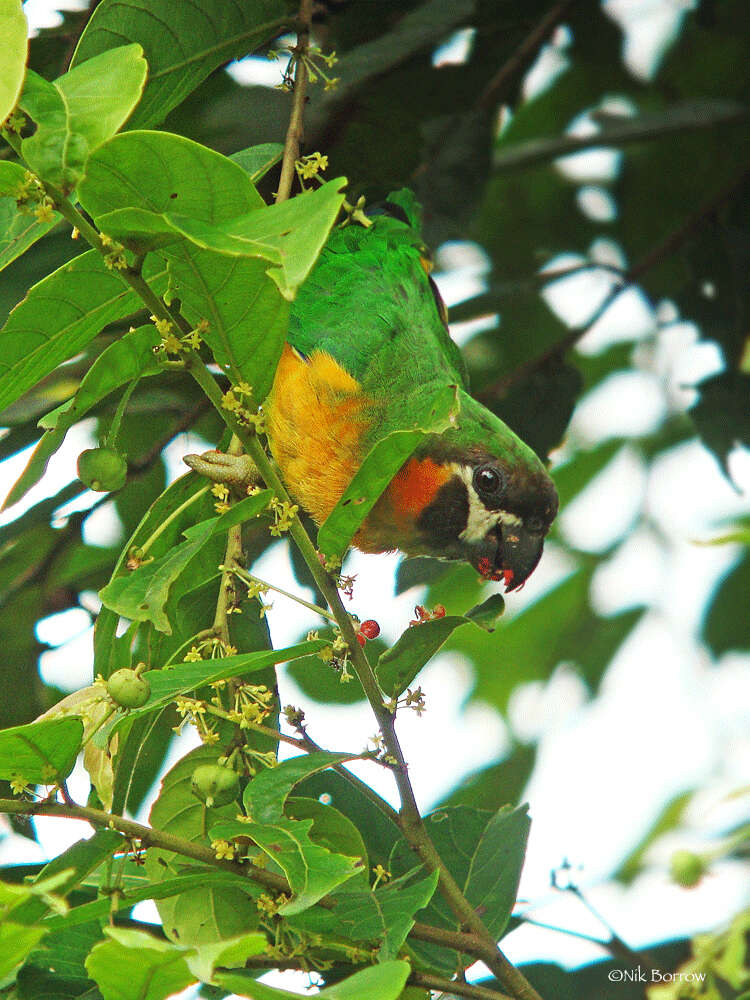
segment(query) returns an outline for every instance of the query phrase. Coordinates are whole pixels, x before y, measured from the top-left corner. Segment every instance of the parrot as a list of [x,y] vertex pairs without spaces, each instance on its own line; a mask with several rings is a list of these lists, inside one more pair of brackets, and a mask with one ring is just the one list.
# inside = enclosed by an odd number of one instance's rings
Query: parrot
[[442,432],[427,435],[390,482],[355,534],[353,544],[363,552],[376,553],[398,550],[408,555],[469,562],[486,580],[504,581],[506,593],[523,585],[541,559],[544,540],[557,512],[558,500],[553,481],[538,456],[506,424],[469,394],[467,373],[459,349],[449,335],[446,309],[431,273],[431,258],[421,236],[421,209],[410,189],[393,192],[361,221],[334,229],[292,305],[287,338],[269,395],[263,405],[270,449],[293,500],[319,525],[329,516],[374,444],[391,431],[406,428],[417,400],[443,387],[455,387],[460,407],[455,423]]

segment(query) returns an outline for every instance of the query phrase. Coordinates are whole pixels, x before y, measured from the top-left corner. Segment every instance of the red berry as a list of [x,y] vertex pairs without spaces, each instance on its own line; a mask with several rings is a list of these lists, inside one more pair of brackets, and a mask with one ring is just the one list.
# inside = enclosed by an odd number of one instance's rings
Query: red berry
[[433,618],[441,618],[446,616],[446,609],[441,603],[433,608],[432,615]]
[[374,639],[378,637],[380,633],[380,625],[374,620],[365,620],[360,626],[359,632],[367,639]]
[[365,636],[358,632],[356,635],[357,640],[362,647],[364,647],[366,642],[367,641]]

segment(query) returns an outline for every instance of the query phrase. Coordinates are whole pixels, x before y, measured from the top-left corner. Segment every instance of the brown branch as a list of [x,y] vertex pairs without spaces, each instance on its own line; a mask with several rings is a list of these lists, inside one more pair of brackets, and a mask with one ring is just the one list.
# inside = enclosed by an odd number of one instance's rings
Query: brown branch
[[295,164],[298,158],[304,133],[303,120],[309,74],[306,59],[309,48],[312,14],[312,0],[301,0],[299,14],[299,25],[297,35],[297,43],[293,52],[295,60],[295,69],[292,111],[286,137],[276,203],[282,202],[290,198],[295,169]]
[[478,107],[489,110],[501,100],[506,86],[529,66],[543,44],[562,20],[569,9],[578,0],[559,0],[541,19],[500,68],[485,87],[477,102]]
[[478,398],[484,402],[503,397],[509,388],[543,366],[550,361],[561,357],[581,340],[623,292],[632,287],[640,278],[654,267],[666,260],[690,239],[693,234],[713,215],[750,176],[750,167],[746,167],[724,187],[717,192],[678,226],[657,243],[629,269],[623,273],[621,282],[617,284],[605,298],[585,326],[571,330],[539,355],[524,362],[483,389]]

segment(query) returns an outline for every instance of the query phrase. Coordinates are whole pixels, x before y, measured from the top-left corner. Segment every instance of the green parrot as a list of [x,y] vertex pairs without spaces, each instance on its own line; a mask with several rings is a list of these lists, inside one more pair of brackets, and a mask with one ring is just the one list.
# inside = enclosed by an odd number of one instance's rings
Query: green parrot
[[334,231],[292,307],[288,338],[265,408],[271,449],[291,494],[319,525],[326,519],[373,445],[391,431],[410,426],[409,416],[421,396],[454,385],[461,407],[454,427],[427,437],[390,482],[354,537],[354,544],[366,553],[400,549],[403,553],[467,561],[488,579],[503,580],[507,591],[521,586],[538,564],[546,535],[557,512],[558,500],[554,484],[536,454],[503,422],[469,395],[466,372],[459,350],[448,334],[446,310],[430,273],[429,258],[420,233],[420,209],[409,190],[392,193],[370,225],[352,224]]

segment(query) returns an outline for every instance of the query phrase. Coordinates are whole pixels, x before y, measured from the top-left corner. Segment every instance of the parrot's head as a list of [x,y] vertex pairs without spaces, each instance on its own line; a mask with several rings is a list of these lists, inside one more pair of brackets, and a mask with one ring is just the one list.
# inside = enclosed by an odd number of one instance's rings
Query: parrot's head
[[457,428],[430,437],[401,470],[389,491],[409,537],[399,546],[408,553],[469,561],[486,579],[504,581],[506,592],[522,586],[541,559],[544,540],[559,508],[555,486],[540,459],[501,420],[468,395],[462,392],[462,408]]

